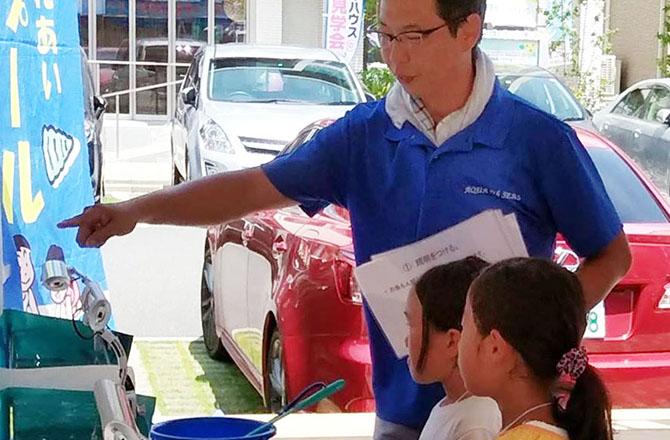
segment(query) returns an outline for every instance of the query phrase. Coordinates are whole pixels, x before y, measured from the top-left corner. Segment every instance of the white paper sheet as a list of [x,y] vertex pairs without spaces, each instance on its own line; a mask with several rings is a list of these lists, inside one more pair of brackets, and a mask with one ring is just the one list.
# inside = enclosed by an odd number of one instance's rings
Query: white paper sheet
[[407,296],[414,282],[427,270],[438,265],[476,255],[491,263],[507,258],[528,256],[516,218],[513,214],[505,216],[498,210],[489,210],[434,235],[414,243],[373,256],[371,261],[355,268],[355,276],[376,319],[399,359],[408,354],[404,342],[407,330],[403,314]]

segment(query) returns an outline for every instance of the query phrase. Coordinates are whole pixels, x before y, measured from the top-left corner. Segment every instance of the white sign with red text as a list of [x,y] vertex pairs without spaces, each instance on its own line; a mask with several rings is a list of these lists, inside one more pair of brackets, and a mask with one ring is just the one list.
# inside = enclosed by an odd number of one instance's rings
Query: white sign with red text
[[363,0],[327,0],[327,6],[324,41],[325,48],[329,49],[337,55],[344,61],[348,63],[352,60],[361,40],[363,32],[364,12],[364,4]]

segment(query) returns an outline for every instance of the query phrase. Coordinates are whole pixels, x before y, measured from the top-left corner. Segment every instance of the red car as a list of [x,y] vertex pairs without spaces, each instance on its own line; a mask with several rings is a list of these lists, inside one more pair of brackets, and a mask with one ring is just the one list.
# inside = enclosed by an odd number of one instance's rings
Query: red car
[[[205,343],[211,355],[217,358],[231,357],[264,398],[269,408],[276,409],[311,383],[344,378],[349,384],[317,411],[373,411],[374,405],[370,382],[371,366],[360,294],[352,274],[354,262],[349,219],[346,210],[330,206],[311,220],[297,207],[258,213],[236,221],[210,228],[206,244],[202,294],[202,317]],[[577,134],[588,150],[624,223],[634,257],[633,268],[607,298],[602,308],[596,308],[589,316],[590,331],[585,342],[593,365],[599,368],[609,386],[616,407],[666,407],[670,404],[670,327],[670,206],[652,184],[620,149],[592,132],[576,127]],[[556,248],[556,259],[569,268],[576,269],[580,261],[559,236]],[[297,148],[330,121],[321,121],[307,127],[285,150]]]
[[[263,397],[268,408],[275,411],[313,382],[331,382],[342,377],[348,382],[344,389],[318,405],[317,412],[366,412],[375,410],[371,384],[371,363],[365,322],[362,311],[362,297],[354,281],[352,270],[355,264],[348,216],[345,210],[330,206],[315,218],[309,218],[297,206],[281,210],[260,212],[232,222],[209,228],[205,248],[202,290],[202,323],[205,344],[210,355],[218,359],[232,359]],[[311,124],[283,151],[288,151],[302,144],[332,120]]]
[[[595,332],[587,330],[585,344],[590,354],[590,363],[597,368],[608,385],[614,405],[619,408],[668,407],[670,402],[670,206],[667,201],[641,170],[624,152],[597,134],[576,127],[578,136],[595,162],[611,198],[622,220],[633,254],[633,264],[627,275],[609,294],[600,313],[595,310],[590,313],[587,322]],[[559,237],[555,252],[556,260],[569,267],[575,268],[579,263],[575,255]],[[605,321],[599,321],[604,314]]]

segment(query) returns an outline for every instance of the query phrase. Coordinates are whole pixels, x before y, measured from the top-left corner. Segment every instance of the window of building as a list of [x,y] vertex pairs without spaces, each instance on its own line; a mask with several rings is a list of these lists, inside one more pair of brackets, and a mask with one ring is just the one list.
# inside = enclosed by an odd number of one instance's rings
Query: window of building
[[[215,43],[244,42],[246,38],[246,24],[247,0],[94,0],[79,0],[79,23],[82,46],[88,55],[101,94],[109,97],[109,113],[116,112],[116,98],[108,95],[118,92],[133,91],[120,95],[118,101],[119,112],[142,118],[149,116],[167,117],[174,106],[177,91],[195,54],[209,41]],[[135,90],[149,87],[149,90]],[[93,33],[88,32],[91,25]]]

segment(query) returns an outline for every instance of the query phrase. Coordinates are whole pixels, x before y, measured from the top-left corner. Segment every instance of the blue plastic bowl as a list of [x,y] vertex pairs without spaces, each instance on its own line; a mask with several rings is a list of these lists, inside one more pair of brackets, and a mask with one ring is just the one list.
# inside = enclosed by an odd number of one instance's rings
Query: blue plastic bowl
[[264,423],[252,420],[228,417],[202,417],[200,418],[194,418],[178,419],[156,424],[152,426],[150,433],[151,440],[243,440],[268,440],[276,434],[276,429],[273,425],[269,425],[266,429],[250,437],[243,437]]

